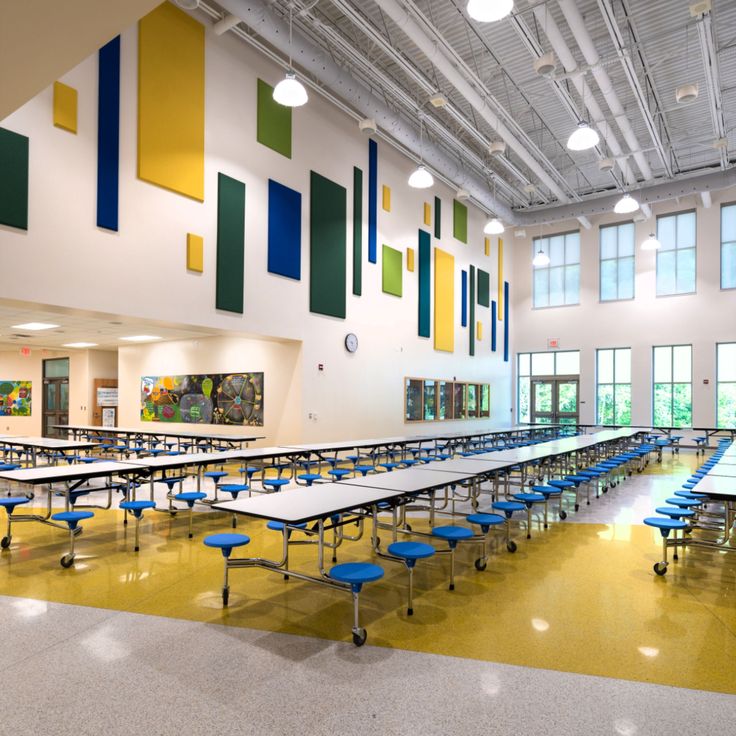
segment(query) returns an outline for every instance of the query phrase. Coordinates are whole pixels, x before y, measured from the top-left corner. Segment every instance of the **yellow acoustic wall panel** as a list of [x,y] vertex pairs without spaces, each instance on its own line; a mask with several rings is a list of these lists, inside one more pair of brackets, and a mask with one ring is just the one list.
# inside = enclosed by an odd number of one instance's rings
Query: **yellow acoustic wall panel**
[[78,96],[77,90],[57,81],[58,82],[54,82],[53,93],[53,125],[76,134],[77,132],[77,118]]
[[431,205],[428,203],[424,203],[423,210],[423,217],[424,225],[429,226],[431,225]]
[[204,201],[204,26],[167,1],[139,21],[138,175],[141,179],[200,201]]
[[384,211],[391,212],[391,189],[387,186],[383,184],[382,191],[382,207]]
[[482,340],[483,332],[483,325],[481,321],[477,321],[477,340],[480,341]]
[[191,233],[187,233],[187,269],[192,271],[203,272],[203,237]]
[[484,242],[484,250],[485,256],[490,256],[490,239],[485,237]]
[[414,272],[415,268],[415,252],[413,248],[407,248],[407,253],[406,257],[407,269],[410,272]]
[[435,333],[434,346],[436,350],[454,352],[454,256],[435,247]]
[[504,315],[504,300],[503,296],[504,292],[503,263],[503,239],[499,237],[498,240],[498,291],[497,295],[498,307],[498,319],[503,321]]

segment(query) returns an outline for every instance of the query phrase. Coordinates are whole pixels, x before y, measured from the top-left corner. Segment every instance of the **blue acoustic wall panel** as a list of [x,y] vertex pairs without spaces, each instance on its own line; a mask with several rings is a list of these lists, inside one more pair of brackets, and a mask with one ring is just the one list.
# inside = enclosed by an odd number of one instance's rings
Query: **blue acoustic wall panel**
[[418,335],[424,337],[430,337],[430,304],[431,282],[431,238],[430,233],[419,229],[418,252],[419,259],[418,272],[419,281],[418,288],[419,303],[418,308]]
[[510,320],[509,283],[504,280],[504,302],[506,306],[506,312],[504,322],[504,361],[509,362],[509,324]]
[[377,195],[378,191],[377,176],[377,142],[371,139],[369,142],[369,161],[368,184],[368,261],[372,263],[377,263]]
[[467,271],[463,270],[461,272],[461,327],[467,327]]
[[98,151],[97,174],[97,226],[115,231],[119,229],[118,221],[119,199],[119,142],[120,120],[120,38],[118,35],[99,50],[98,105]]
[[297,280],[301,279],[301,193],[275,181],[269,179],[268,186],[268,271],[277,274]]
[[476,321],[475,319],[476,295],[476,271],[475,266],[471,265],[469,273],[470,284],[469,289],[469,299],[470,303],[469,310],[470,329],[469,332],[469,355],[474,357],[475,353]]
[[497,348],[497,302],[494,300],[492,300],[491,305],[491,348],[492,352],[495,352]]

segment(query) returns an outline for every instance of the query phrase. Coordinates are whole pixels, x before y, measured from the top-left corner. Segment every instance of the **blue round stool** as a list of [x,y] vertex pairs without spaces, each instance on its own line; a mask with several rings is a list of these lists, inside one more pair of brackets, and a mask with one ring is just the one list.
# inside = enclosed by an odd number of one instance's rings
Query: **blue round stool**
[[413,574],[414,568],[418,559],[428,558],[434,555],[436,551],[434,547],[428,544],[424,543],[409,541],[393,542],[388,546],[387,550],[389,554],[401,559],[404,563],[408,571],[409,577],[409,585],[407,615],[413,615]]
[[330,568],[329,577],[338,582],[349,585],[352,593],[354,605],[354,624],[352,629],[353,643],[357,646],[362,646],[367,638],[367,631],[359,625],[359,595],[363,585],[381,579],[385,572],[380,566],[370,563],[343,563]]
[[459,542],[465,540],[471,539],[475,536],[469,528],[453,525],[446,525],[432,528],[431,532],[433,536],[443,539],[448,543],[449,547],[451,564],[450,565],[450,577],[449,590],[455,590],[454,577],[454,572],[455,550]]
[[185,502],[187,504],[189,511],[188,539],[193,539],[193,507],[196,502],[206,498],[206,494],[202,492],[191,491],[189,492],[184,492],[177,494],[174,498],[179,501]]
[[514,553],[517,549],[517,545],[510,537],[510,522],[515,512],[525,510],[525,505],[517,501],[496,501],[492,503],[492,510],[503,512],[505,517],[506,543],[507,549],[510,553]]
[[297,476],[297,479],[305,481],[307,486],[310,487],[316,481],[323,479],[322,474],[308,473],[304,473]]
[[133,514],[136,520],[135,531],[135,542],[134,551],[139,552],[139,526],[144,510],[148,509],[155,508],[155,502],[150,500],[127,500],[120,503],[120,508]]
[[205,478],[212,478],[214,485],[214,499],[215,503],[218,499],[219,484],[223,477],[227,477],[228,473],[225,471],[207,471],[203,473]]
[[61,566],[68,569],[73,564],[75,556],[75,538],[78,533],[81,533],[81,527],[78,527],[79,522],[93,517],[95,513],[88,511],[66,511],[53,514],[51,518],[56,521],[63,522],[67,524],[70,534],[70,547],[69,552],[61,557],[60,562]]
[[[552,486],[542,485],[533,485],[531,490],[536,493],[540,493],[546,497],[548,507],[550,498],[557,498],[559,503],[558,511],[558,515],[561,520],[567,519],[567,514],[562,507],[562,494],[561,489]],[[547,528],[547,519],[545,519],[545,528]]]
[[334,481],[338,481],[346,476],[351,474],[352,470],[341,468],[333,468],[329,470],[328,469],[327,474],[332,476]]
[[662,576],[667,572],[668,563],[667,558],[667,550],[668,544],[667,539],[671,531],[684,530],[688,527],[687,523],[681,520],[677,519],[658,517],[648,517],[644,519],[644,524],[659,529],[663,542],[663,560],[657,563],[653,566],[653,570],[657,575]]
[[10,546],[12,539],[12,515],[17,506],[29,503],[30,499],[24,496],[19,497],[14,497],[0,498],[0,506],[5,508],[7,515],[8,523],[6,536],[0,540],[0,546],[2,549],[6,549]]
[[250,538],[246,535],[231,533],[221,533],[206,537],[203,541],[206,546],[220,549],[224,559],[224,581],[222,591],[223,606],[227,606],[229,599],[229,584],[228,579],[229,559],[233,548],[243,546],[249,544]]
[[263,486],[273,491],[279,491],[283,487],[289,484],[289,480],[285,479],[278,478],[276,479],[264,479],[262,482]]
[[469,523],[480,526],[483,536],[482,558],[476,559],[475,564],[476,569],[480,571],[485,570],[487,565],[487,541],[490,528],[505,523],[505,518],[499,514],[487,513],[474,513],[467,516],[466,519]]

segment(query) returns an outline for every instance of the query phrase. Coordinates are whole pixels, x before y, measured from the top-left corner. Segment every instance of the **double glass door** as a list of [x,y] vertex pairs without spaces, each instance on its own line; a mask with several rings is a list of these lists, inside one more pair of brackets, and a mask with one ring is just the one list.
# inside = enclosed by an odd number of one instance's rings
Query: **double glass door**
[[48,359],[43,361],[44,376],[43,381],[43,437],[66,438],[67,434],[64,430],[55,429],[53,425],[68,424],[69,418],[69,358],[60,359]]
[[532,423],[567,424],[577,424],[579,414],[579,382],[577,377],[552,376],[535,378],[531,380],[532,394],[531,419]]

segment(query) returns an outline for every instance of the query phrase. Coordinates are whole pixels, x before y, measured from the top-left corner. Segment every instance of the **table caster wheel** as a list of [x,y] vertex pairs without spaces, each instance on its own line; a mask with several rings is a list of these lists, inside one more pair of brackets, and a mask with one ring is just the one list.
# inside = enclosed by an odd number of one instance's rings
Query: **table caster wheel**
[[475,567],[478,571],[482,571],[486,569],[487,565],[487,561],[479,558],[475,560]]
[[506,544],[508,552],[513,553],[517,550],[517,546],[515,542],[511,540]]
[[412,529],[411,525],[407,524],[406,525],[406,530],[410,532],[412,531]]
[[361,629],[353,630],[353,642],[355,646],[359,647],[364,645],[367,639],[367,631],[362,628]]
[[558,515],[561,520],[565,520],[567,517],[567,512],[563,510],[560,510]]
[[576,512],[579,511],[579,504],[576,503],[574,507],[574,509]]
[[222,596],[223,606],[227,607],[228,606],[229,598],[229,588],[224,588],[222,592]]
[[661,576],[665,575],[667,568],[667,564],[662,562],[657,562],[653,567],[654,572],[658,575]]
[[65,555],[60,559],[60,563],[63,568],[68,568],[72,566],[74,561],[74,557],[70,555]]
[[0,546],[4,549],[10,548],[9,547],[11,543],[11,537],[7,536],[4,536],[0,542]]
[[234,517],[232,519],[232,527],[233,529],[237,528],[237,519],[238,518]]

